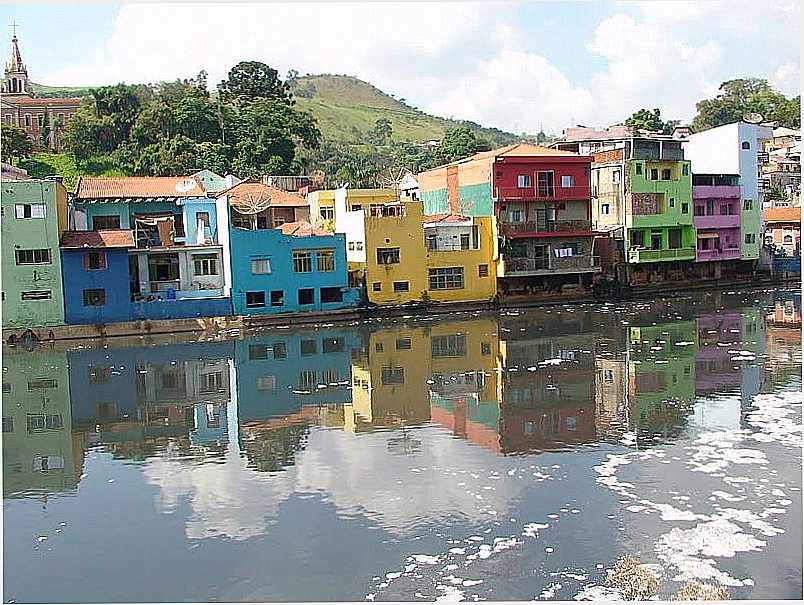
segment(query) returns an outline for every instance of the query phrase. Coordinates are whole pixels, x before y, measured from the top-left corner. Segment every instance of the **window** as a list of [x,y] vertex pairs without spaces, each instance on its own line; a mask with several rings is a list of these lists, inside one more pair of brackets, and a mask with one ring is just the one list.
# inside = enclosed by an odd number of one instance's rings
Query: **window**
[[478,265],[478,277],[482,278],[490,276],[489,275],[489,268],[488,264],[482,264]]
[[273,307],[284,306],[284,290],[278,290],[276,291],[270,291],[270,305]]
[[378,352],[383,352],[384,348],[384,347],[383,343],[379,342],[375,344],[375,351]]
[[262,391],[276,391],[276,376],[272,375],[265,375],[263,376],[258,376],[256,379],[256,386],[257,390]]
[[683,164],[682,167],[682,175],[684,176],[688,176],[689,174],[689,164]]
[[293,251],[293,260],[294,272],[305,273],[312,271],[312,257],[310,252]]
[[223,387],[223,372],[211,372],[206,374],[201,374],[201,382],[200,389],[202,393],[213,393],[221,391]]
[[108,382],[112,375],[112,367],[107,366],[105,367],[89,367],[88,372],[89,384],[104,384]]
[[616,184],[620,183],[621,179],[621,171],[618,167],[612,171],[612,183]]
[[51,263],[51,249],[31,249],[29,250],[15,250],[16,260],[16,265],[47,264]]
[[99,230],[120,229],[120,216],[116,215],[99,215],[92,217],[93,230]]
[[86,270],[105,270],[107,267],[107,262],[106,253],[102,251],[89,251],[84,256],[84,266]]
[[39,378],[37,379],[29,380],[27,384],[27,388],[29,392],[33,392],[39,390],[55,389],[58,388],[58,384],[57,380],[50,378]]
[[348,250],[353,251],[355,250],[355,242],[348,242]]
[[575,183],[574,176],[570,175],[561,175],[561,188],[567,188],[574,187]]
[[265,291],[247,291],[246,294],[246,308],[256,308],[265,306]]
[[523,215],[522,210],[518,209],[514,209],[510,211],[510,218],[511,222],[522,222],[523,220]]
[[104,306],[106,298],[105,293],[105,289],[85,289],[83,292],[83,304],[85,307],[92,306]]
[[38,300],[50,300],[53,293],[49,290],[36,290],[34,291],[25,291],[21,292],[21,300],[27,301]]
[[317,252],[317,270],[320,272],[331,272],[335,270],[335,250],[322,250]]
[[322,219],[326,221],[329,220],[334,220],[334,207],[322,207],[319,209],[319,213]]
[[394,292],[409,292],[409,281],[396,281],[393,285]]
[[750,145],[749,141],[743,141],[741,145],[742,150],[746,150],[750,149]]
[[650,171],[650,180],[658,180],[658,169],[656,168],[651,168]]
[[756,239],[754,238],[756,238],[755,234],[750,233],[746,233],[745,238],[745,244],[751,244],[755,243]]
[[464,357],[466,354],[466,338],[464,334],[457,334],[453,335],[433,336],[431,339],[431,353],[433,358],[454,357]]
[[15,204],[15,215],[17,219],[41,219],[46,217],[46,205],[42,203],[36,203],[32,204]]
[[396,350],[410,350],[412,347],[412,340],[408,336],[404,338],[400,338],[396,339]]
[[671,170],[668,168],[666,168],[662,170],[662,180],[671,180]]
[[8,433],[13,432],[13,417],[3,416],[2,419],[2,433]]
[[362,241],[358,241],[357,243],[356,241],[356,250],[358,251],[362,251],[364,246],[363,242]]
[[674,206],[675,208],[675,198],[671,197],[670,199],[669,197],[669,207],[673,208]]
[[464,233],[460,234],[460,246],[462,250],[466,250],[470,249],[470,234],[468,233]]
[[336,368],[331,368],[322,371],[322,383],[327,385],[334,386],[340,381],[340,371]]
[[178,254],[155,254],[148,257],[148,272],[150,281],[179,281],[179,269]]
[[641,163],[636,163],[635,166],[635,171],[636,175],[642,175],[643,173],[643,168]]
[[317,341],[313,339],[302,339],[300,345],[300,351],[302,356],[308,356],[317,354]]
[[343,290],[339,287],[328,287],[324,288],[321,288],[321,303],[335,303],[343,301]]
[[748,211],[752,210],[753,206],[753,201],[749,199],[747,199],[743,201],[743,209]]
[[314,304],[314,289],[310,288],[303,288],[298,290],[298,304],[303,305],[309,305]]
[[788,234],[783,236],[783,243],[786,244],[792,244],[793,242],[793,236]]
[[610,204],[608,203],[602,203],[600,207],[600,214],[603,215],[609,215],[610,213]]
[[434,290],[455,289],[460,289],[464,287],[464,282],[463,267],[451,267],[449,268],[438,268],[429,270],[429,281],[430,289]]
[[2,393],[5,394],[10,394],[12,391],[12,387],[11,383],[2,382]]
[[490,355],[491,353],[491,343],[487,342],[482,342],[481,345],[481,355],[486,356]]
[[299,384],[298,382],[299,389],[306,390],[311,390],[316,387],[317,377],[315,370],[302,370],[299,375]]
[[604,381],[607,383],[613,383],[614,381],[614,375],[613,370],[607,369],[605,370],[604,371]]
[[270,258],[251,258],[251,273],[257,275],[267,274],[271,274],[272,271]]
[[399,385],[404,384],[404,368],[400,367],[383,367],[381,371],[381,380],[383,385]]
[[337,337],[339,338],[324,338],[322,341],[322,352],[325,353],[343,352],[345,349],[345,342],[343,338]]
[[630,232],[630,241],[632,247],[640,247],[644,246],[644,236],[645,232],[640,230],[635,230]]
[[209,212],[196,212],[195,216],[196,218],[196,225],[201,225],[203,229],[204,227],[209,228],[210,226],[210,216]]
[[688,214],[689,212],[689,204],[685,202],[684,201],[681,205],[681,210],[682,214]]
[[27,414],[27,428],[28,432],[36,432],[46,430],[57,430],[63,428],[63,419],[61,414]]
[[25,114],[24,118],[24,122],[26,127],[30,127],[31,125],[31,114]]
[[682,247],[681,236],[681,229],[671,228],[668,232],[669,249],[678,249]]
[[396,264],[400,263],[400,248],[377,248],[377,264]]
[[537,173],[537,195],[540,197],[552,197],[554,194],[554,175],[552,171],[541,171]]
[[531,175],[518,175],[517,180],[517,188],[528,188],[532,186]]
[[373,282],[372,286],[372,290],[376,292],[378,292],[382,290],[382,286],[381,282]]

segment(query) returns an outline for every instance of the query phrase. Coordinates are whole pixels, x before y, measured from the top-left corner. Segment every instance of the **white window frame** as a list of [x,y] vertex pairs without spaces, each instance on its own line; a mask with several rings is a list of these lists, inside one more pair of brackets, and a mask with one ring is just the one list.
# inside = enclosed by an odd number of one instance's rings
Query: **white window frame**
[[561,175],[561,188],[570,188],[575,187],[575,180],[574,175]]
[[267,275],[272,273],[272,268],[271,259],[267,257],[263,258],[250,258],[250,269],[252,275]]

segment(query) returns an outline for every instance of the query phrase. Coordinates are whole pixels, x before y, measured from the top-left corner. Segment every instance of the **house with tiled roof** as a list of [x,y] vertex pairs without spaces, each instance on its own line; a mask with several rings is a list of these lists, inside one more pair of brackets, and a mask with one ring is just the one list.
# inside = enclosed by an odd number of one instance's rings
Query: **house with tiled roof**
[[225,283],[229,284],[233,311],[238,315],[258,315],[335,310],[356,306],[360,300],[359,289],[349,286],[346,255],[346,235],[332,234],[309,223],[309,212],[305,197],[257,181],[247,180],[218,193],[216,202],[219,230],[223,244],[223,267]]
[[[223,267],[223,243],[219,233],[216,200],[206,189],[215,180],[207,175],[207,185],[199,173],[194,175],[149,177],[80,177],[70,204],[70,229],[82,235],[71,234],[61,249],[70,250],[72,241],[82,241],[82,246],[98,248],[97,256],[106,258],[120,255],[110,251],[109,234],[129,233],[134,243],[126,248],[128,257],[125,272],[131,319],[168,319],[226,315],[232,313]],[[104,300],[111,300],[109,293],[85,299],[84,306],[105,306]],[[107,310],[94,309],[71,315],[75,317],[102,316]],[[78,300],[84,300],[84,293],[79,293]],[[74,265],[79,274],[83,267]],[[107,313],[118,313],[110,308]],[[96,272],[108,269],[91,269]]]
[[42,147],[42,133],[46,131],[47,148],[59,152],[62,148],[62,134],[67,121],[78,109],[82,101],[81,97],[55,97],[37,98],[34,94],[27,70],[20,51],[18,37],[14,35],[11,41],[11,53],[5,68],[5,78],[2,85],[2,98],[0,98],[0,110],[3,125],[14,125],[24,129],[37,148]]
[[801,207],[777,207],[775,208],[768,208],[763,211],[764,233],[764,239],[765,245],[773,248],[777,252],[783,250],[786,256],[800,256]]
[[568,151],[526,143],[518,143],[480,153],[419,173],[416,177],[424,212],[431,215],[449,213],[475,217],[496,217],[503,243],[497,274],[502,292],[517,293],[561,293],[563,287],[590,287],[593,275],[600,272],[600,263],[593,251],[593,232],[591,222],[589,181],[591,157]]

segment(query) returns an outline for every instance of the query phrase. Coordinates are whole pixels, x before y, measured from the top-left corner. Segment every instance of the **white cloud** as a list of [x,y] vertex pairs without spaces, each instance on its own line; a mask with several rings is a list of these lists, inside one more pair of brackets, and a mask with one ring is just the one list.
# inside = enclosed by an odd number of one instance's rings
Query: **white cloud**
[[799,32],[797,3],[781,0],[750,19],[757,5],[741,0],[737,8],[733,2],[624,2],[613,5],[621,12],[605,17],[591,32],[579,31],[564,21],[568,44],[577,46],[577,66],[595,57],[603,59],[603,67],[580,81],[579,70],[559,65],[549,56],[535,51],[545,22],[556,18],[545,4],[543,21],[519,20],[516,3],[420,3],[170,4],[122,5],[110,36],[88,52],[86,61],[47,75],[43,83],[83,85],[155,81],[193,76],[206,68],[211,86],[223,79],[228,69],[242,59],[262,60],[283,73],[292,68],[304,73],[344,73],[357,76],[434,114],[466,119],[511,130],[536,132],[541,124],[555,132],[573,122],[603,125],[618,121],[640,107],[660,107],[667,118],[691,119],[695,102],[712,94],[723,80],[744,75],[764,75],[791,92],[798,68]]
[[800,64],[793,62],[786,62],[778,67],[774,74],[771,82],[775,87],[788,96],[796,96],[800,94]]

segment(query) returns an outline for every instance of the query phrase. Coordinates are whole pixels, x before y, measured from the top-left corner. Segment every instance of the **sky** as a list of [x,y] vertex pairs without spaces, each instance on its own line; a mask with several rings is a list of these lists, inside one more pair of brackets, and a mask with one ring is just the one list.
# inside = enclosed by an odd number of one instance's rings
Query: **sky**
[[472,121],[518,133],[555,132],[576,124],[601,127],[619,122],[638,109],[659,107],[665,119],[692,120],[696,101],[714,96],[721,82],[735,77],[762,76],[788,96],[799,95],[801,6],[798,0],[756,0],[660,1],[551,1],[318,3],[258,3],[0,4],[0,20],[7,49],[14,21],[30,78],[41,84],[71,86],[150,82],[192,77],[205,68],[214,86],[238,60],[261,60],[281,72],[348,74],[361,78],[427,112]]

